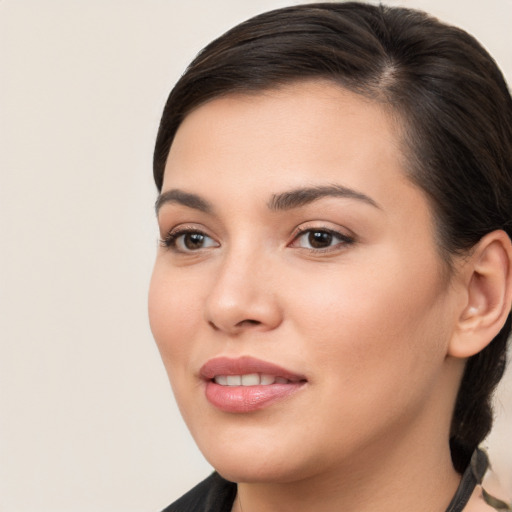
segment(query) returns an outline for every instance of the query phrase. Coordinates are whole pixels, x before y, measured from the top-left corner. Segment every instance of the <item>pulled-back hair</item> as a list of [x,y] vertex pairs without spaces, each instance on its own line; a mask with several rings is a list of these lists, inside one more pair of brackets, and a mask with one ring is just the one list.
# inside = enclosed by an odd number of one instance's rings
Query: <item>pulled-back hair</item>
[[[420,11],[349,2],[309,4],[275,10],[255,17],[230,30],[201,51],[172,90],[164,110],[154,151],[154,176],[157,187],[161,190],[165,165],[175,133],[183,120],[192,110],[211,99],[235,92],[251,93],[307,79],[327,79],[386,106],[400,120],[403,149],[410,179],[426,193],[434,212],[438,247],[449,270],[453,255],[466,253],[488,232],[502,228],[511,237],[512,223],[512,100],[503,76],[491,57],[473,37],[460,29],[444,24]],[[510,313],[504,327],[486,348],[467,360],[452,419],[450,443],[454,466],[460,473],[467,466],[472,453],[488,434],[492,425],[491,396],[505,369],[507,341],[511,327]]]

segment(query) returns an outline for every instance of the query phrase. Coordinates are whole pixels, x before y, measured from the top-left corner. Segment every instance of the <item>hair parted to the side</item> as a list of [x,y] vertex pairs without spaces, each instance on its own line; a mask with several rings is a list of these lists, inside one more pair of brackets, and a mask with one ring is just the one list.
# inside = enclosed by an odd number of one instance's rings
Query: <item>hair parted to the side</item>
[[[162,186],[165,164],[176,131],[187,114],[210,99],[235,92],[247,93],[260,91],[296,81],[311,79],[325,79],[386,105],[398,118],[402,127],[403,147],[411,178],[429,197],[436,219],[438,244],[449,268],[450,256],[468,251],[487,233],[496,229],[504,229],[510,237],[512,233],[512,100],[503,76],[491,57],[474,38],[458,28],[446,25],[420,11],[349,2],[309,4],[280,9],[257,16],[237,26],[207,46],[194,60],[171,92],[163,113],[154,154],[154,178],[159,191]],[[511,327],[510,314],[503,329],[483,351],[468,360],[453,415],[450,441],[454,466],[460,473],[466,467],[473,451],[489,432],[492,425],[491,397],[505,369],[507,341]]]

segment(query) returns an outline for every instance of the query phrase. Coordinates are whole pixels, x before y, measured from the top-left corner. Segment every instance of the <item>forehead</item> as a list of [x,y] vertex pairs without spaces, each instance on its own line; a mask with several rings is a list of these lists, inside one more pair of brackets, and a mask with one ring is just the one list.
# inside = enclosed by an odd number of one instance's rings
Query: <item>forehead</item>
[[350,173],[353,180],[372,181],[368,174],[386,168],[396,171],[398,177],[404,176],[404,160],[400,145],[399,130],[394,117],[381,104],[349,91],[331,82],[323,81],[292,83],[282,87],[249,94],[231,94],[211,100],[197,108],[187,116],[177,131],[167,160],[163,189],[169,188],[170,181],[192,180],[201,171],[220,178],[232,166],[238,166],[237,180],[243,180],[250,174],[278,183],[280,175],[288,181],[291,170],[298,179],[340,179],[344,173]]
[[[182,132],[184,125],[196,122],[196,118],[200,117],[203,123],[209,118],[208,114],[215,118],[219,112],[223,110],[223,117],[214,119],[218,123],[228,119],[233,120],[230,115],[249,114],[251,121],[270,121],[265,116],[266,112],[264,106],[270,106],[272,113],[271,120],[273,124],[277,124],[284,116],[289,119],[294,118],[308,121],[308,125],[319,120],[314,114],[330,114],[324,121],[329,121],[332,114],[342,120],[350,116],[352,122],[356,122],[356,118],[360,118],[363,123],[366,116],[371,117],[376,122],[393,125],[393,130],[398,127],[397,116],[386,102],[374,99],[367,95],[356,93],[331,80],[319,78],[293,81],[273,87],[256,90],[227,92],[206,101],[193,108],[185,117],[178,128],[177,133]],[[242,112],[242,105],[246,106],[246,111]],[[262,115],[258,116],[255,110],[259,110]]]

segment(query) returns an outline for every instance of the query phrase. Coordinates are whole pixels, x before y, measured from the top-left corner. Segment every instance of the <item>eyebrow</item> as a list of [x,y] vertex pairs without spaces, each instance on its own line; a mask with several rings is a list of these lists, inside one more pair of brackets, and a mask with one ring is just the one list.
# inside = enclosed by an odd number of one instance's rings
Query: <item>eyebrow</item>
[[[271,199],[267,204],[269,209],[276,211],[288,210],[304,206],[322,198],[329,197],[339,197],[343,198],[356,199],[380,209],[380,207],[373,199],[366,195],[353,189],[339,185],[327,185],[329,186],[305,187],[296,189],[273,195]],[[203,198],[196,194],[187,192],[177,189],[172,189],[159,195],[155,204],[155,210],[157,214],[164,204],[173,203],[178,204],[210,214],[214,211],[212,204]]]
[[356,199],[375,207],[381,209],[377,202],[368,196],[356,190],[339,185],[322,186],[299,188],[289,191],[273,195],[267,206],[272,210],[287,210],[297,208],[311,203],[322,198],[329,197],[339,197],[343,198]]
[[195,194],[176,189],[172,189],[161,194],[158,197],[155,204],[155,210],[157,214],[162,206],[169,203],[174,203],[178,204],[207,213],[212,213],[213,209],[212,204]]

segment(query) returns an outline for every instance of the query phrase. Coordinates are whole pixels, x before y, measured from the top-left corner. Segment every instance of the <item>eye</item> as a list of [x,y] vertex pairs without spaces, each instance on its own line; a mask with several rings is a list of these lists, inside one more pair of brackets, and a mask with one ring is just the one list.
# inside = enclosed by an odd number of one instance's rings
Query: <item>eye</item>
[[314,251],[324,251],[330,249],[336,248],[342,245],[348,245],[354,243],[354,239],[348,236],[330,229],[322,228],[303,229],[294,239],[290,247],[304,248]]
[[218,247],[219,245],[214,239],[202,232],[197,230],[188,230],[181,230],[171,231],[164,239],[160,241],[162,246],[181,253],[189,253],[212,247]]

